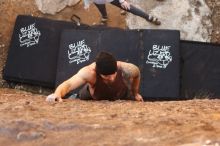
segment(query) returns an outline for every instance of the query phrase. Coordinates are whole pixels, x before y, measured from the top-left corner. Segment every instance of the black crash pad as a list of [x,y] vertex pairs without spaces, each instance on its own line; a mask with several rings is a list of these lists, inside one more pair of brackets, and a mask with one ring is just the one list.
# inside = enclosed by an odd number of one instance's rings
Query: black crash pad
[[75,74],[83,67],[93,62],[96,55],[97,55],[98,51],[98,47],[99,35],[98,31],[91,30],[87,31],[83,30],[65,30],[62,32],[60,48],[58,58],[57,66],[56,85],[57,86],[61,83]]
[[142,35],[143,47],[141,48],[143,52],[141,58],[143,58],[140,66],[142,75],[141,92],[146,100],[174,100],[179,99],[179,83],[180,85],[179,77],[179,68],[180,70],[179,61],[179,45],[180,35],[179,31],[173,30],[144,30]]
[[[107,51],[111,53],[115,56],[117,60],[131,62],[138,65],[138,60],[136,57],[140,51],[137,47],[138,41],[138,37],[136,32],[134,33],[117,29],[110,28],[112,29],[98,30],[67,30],[63,31],[62,36],[60,49],[58,61],[57,70],[56,87],[65,80],[69,78],[73,75],[77,73],[81,68],[94,62],[94,60],[99,51]],[[134,41],[129,41],[132,39]]]
[[78,26],[71,22],[50,20],[50,19],[34,17],[31,16],[19,15],[16,20],[13,33],[11,40],[6,63],[5,68],[3,74],[3,78],[8,81],[12,81],[16,82],[27,83],[35,85],[39,85],[47,87],[55,87],[55,83],[57,62],[57,58],[59,47],[61,31],[64,29],[86,29],[89,27],[85,25]]
[[186,99],[190,99],[196,97],[200,98],[204,97],[208,98],[206,97],[212,98],[210,97],[219,98],[220,96],[220,46],[219,44],[209,43],[190,41],[181,41],[180,45],[181,47],[181,96]]
[[[56,87],[65,80],[69,78],[73,75],[78,72],[79,69],[89,64],[94,61],[94,59],[98,52],[102,51],[106,51],[110,52],[115,55],[116,59],[122,61],[133,63],[137,65],[140,69],[142,78],[140,87],[142,96],[147,100],[170,99],[175,99],[179,97],[179,31],[157,30],[127,30],[129,31],[111,29],[111,30],[100,31],[88,30],[79,30],[75,31],[67,30],[63,31],[62,35],[61,44],[58,61],[56,84]],[[166,46],[163,51],[163,48],[159,48],[156,55],[160,54],[160,61],[164,61],[163,57],[164,58],[168,59],[168,63],[163,63],[163,65],[168,65],[165,67],[153,67],[152,63],[146,64],[148,58],[148,54],[154,45]],[[72,61],[70,64],[70,60],[68,57],[68,52],[71,52],[71,46],[72,46],[73,57],[82,59],[82,61]],[[86,55],[88,59],[83,59]],[[170,56],[172,61],[169,62]],[[78,49],[82,49],[80,53]],[[83,57],[79,57],[79,54]]]

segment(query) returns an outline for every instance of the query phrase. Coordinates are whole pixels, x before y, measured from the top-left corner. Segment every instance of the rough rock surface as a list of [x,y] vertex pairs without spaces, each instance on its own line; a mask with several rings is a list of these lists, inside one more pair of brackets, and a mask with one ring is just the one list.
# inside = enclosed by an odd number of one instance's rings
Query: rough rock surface
[[50,103],[45,102],[45,96],[31,94],[26,92],[22,92],[18,90],[0,89],[0,145],[17,146],[59,146],[63,145],[68,146],[151,146],[218,146],[220,143],[220,100],[198,99],[183,101],[157,102],[148,102],[120,101],[120,100],[112,102],[108,101],[87,101],[66,99],[61,103]]
[[131,2],[140,7],[145,11],[152,15],[157,17],[158,19],[162,21],[162,25],[159,27],[148,23],[143,19],[130,14],[129,15],[126,20],[129,28],[132,29],[141,29],[139,28],[146,29],[173,29],[180,30],[181,34],[181,39],[186,40],[192,40],[197,41],[210,42],[211,38],[211,35],[213,27],[211,20],[211,16],[212,12],[204,0],[169,0],[159,1],[155,2],[155,0],[142,1],[138,0],[131,0]]
[[55,14],[55,13],[60,11],[67,6],[72,6],[78,3],[81,0],[35,0],[36,4],[38,8],[42,13],[49,14]]

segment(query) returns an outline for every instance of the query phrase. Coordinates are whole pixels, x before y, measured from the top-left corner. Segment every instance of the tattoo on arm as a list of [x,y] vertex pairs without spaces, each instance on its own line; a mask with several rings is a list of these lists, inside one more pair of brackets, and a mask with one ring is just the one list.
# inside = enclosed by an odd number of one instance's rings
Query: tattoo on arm
[[126,78],[136,78],[140,76],[140,73],[138,67],[132,64],[127,64],[122,67],[123,73]]
[[125,64],[122,69],[123,74],[125,82],[127,85],[129,89],[133,94],[133,95],[138,93],[140,80],[140,72],[137,66],[136,66],[132,64]]

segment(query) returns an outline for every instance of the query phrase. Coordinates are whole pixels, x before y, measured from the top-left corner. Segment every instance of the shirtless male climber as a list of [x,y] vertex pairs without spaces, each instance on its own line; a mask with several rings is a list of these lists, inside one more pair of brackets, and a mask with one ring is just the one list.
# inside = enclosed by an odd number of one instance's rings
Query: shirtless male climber
[[78,95],[81,100],[119,100],[117,99],[126,100],[130,100],[143,101],[143,97],[139,94],[140,76],[140,72],[138,67],[133,64],[120,61],[116,61],[113,55],[107,52],[100,52],[96,57],[95,62],[89,65],[82,68],[73,76],[62,83],[56,88],[55,92],[46,97],[46,101],[50,102],[55,101],[62,102],[62,98],[68,93],[73,90],[76,89],[82,85],[84,85],[80,91]]

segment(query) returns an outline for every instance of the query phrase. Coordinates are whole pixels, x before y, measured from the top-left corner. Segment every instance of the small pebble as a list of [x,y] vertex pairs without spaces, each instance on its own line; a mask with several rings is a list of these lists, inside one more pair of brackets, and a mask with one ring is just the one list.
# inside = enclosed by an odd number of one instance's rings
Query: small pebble
[[30,101],[26,101],[25,104],[25,105],[29,105],[30,103]]
[[3,44],[1,44],[0,47],[1,48],[5,47],[5,45]]
[[26,140],[32,140],[37,139],[43,137],[45,137],[45,134],[41,132],[19,132],[17,135],[17,140],[23,140],[21,141]]

